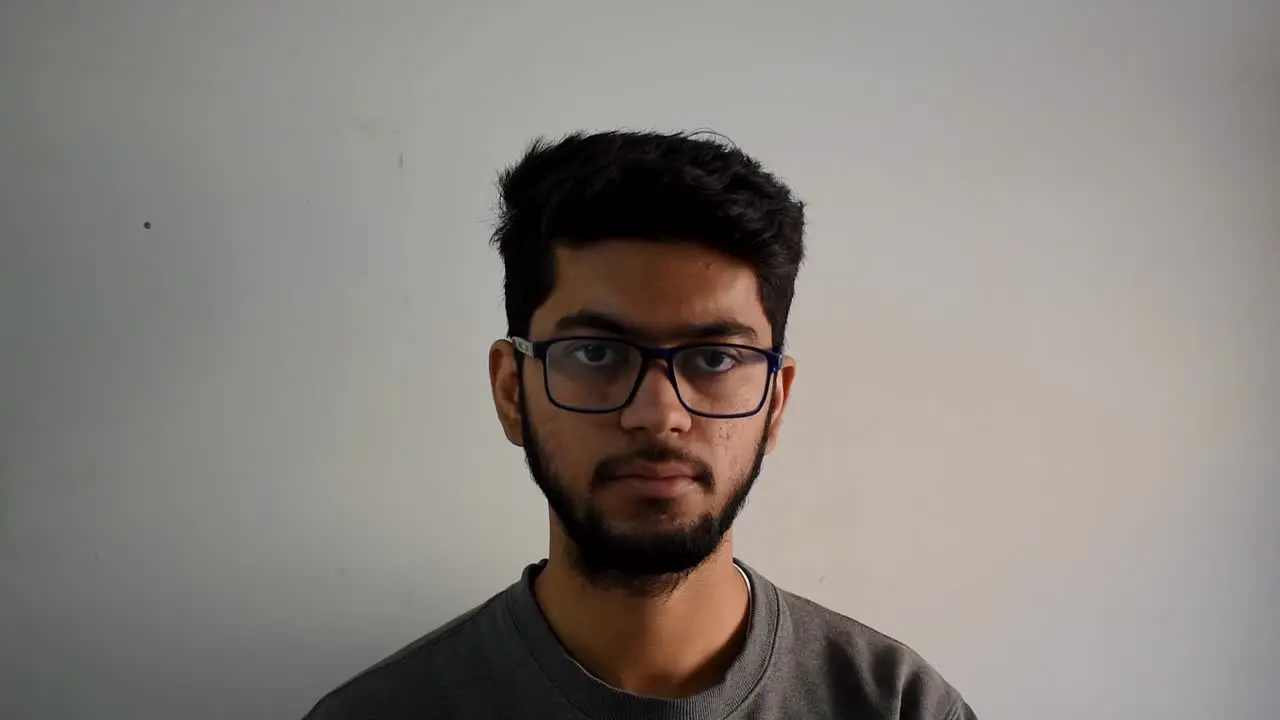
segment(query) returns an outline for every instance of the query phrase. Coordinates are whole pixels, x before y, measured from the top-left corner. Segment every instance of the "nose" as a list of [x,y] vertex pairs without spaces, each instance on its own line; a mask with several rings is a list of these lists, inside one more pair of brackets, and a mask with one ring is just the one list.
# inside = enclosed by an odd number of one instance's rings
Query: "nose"
[[621,412],[619,422],[624,430],[643,430],[656,435],[686,432],[691,428],[692,417],[681,402],[664,361],[657,361],[646,366],[633,399]]

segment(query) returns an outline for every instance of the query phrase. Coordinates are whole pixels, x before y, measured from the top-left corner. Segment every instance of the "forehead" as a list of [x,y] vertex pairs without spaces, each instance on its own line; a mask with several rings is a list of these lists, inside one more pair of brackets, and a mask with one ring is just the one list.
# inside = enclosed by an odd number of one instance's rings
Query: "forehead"
[[637,329],[647,340],[680,340],[671,335],[692,327],[717,323],[736,323],[753,329],[756,343],[770,344],[771,330],[759,298],[759,286],[753,269],[745,262],[693,243],[648,241],[629,239],[610,239],[582,247],[557,247],[555,251],[555,284],[547,300],[533,315],[532,329],[538,338],[553,334],[557,322],[568,316],[584,312],[605,315]]

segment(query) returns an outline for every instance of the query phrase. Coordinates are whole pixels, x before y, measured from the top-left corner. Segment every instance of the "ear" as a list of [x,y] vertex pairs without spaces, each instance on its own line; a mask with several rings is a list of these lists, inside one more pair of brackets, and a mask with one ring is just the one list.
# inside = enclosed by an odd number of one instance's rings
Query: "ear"
[[768,435],[766,439],[765,454],[772,453],[779,436],[786,406],[796,374],[796,364],[794,358],[786,356],[774,380],[773,393],[769,408],[770,420]]
[[492,344],[489,353],[489,371],[492,393],[496,412],[508,441],[517,446],[523,446],[523,435],[520,398],[520,380],[515,347],[506,339],[496,341]]

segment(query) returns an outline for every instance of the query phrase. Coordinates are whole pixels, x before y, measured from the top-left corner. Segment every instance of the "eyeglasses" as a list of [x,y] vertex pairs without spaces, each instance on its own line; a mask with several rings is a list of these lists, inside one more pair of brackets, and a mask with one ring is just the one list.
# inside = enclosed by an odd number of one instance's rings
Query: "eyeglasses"
[[517,337],[508,338],[518,351],[540,361],[543,367],[544,383],[550,403],[562,409],[583,413],[608,413],[622,409],[633,401],[652,361],[661,360],[666,364],[666,375],[684,408],[693,414],[711,418],[728,419],[754,416],[764,407],[771,381],[781,366],[783,355],[772,351],[745,345],[720,343],[684,345],[666,348],[644,346],[620,339],[584,336],[532,341]]

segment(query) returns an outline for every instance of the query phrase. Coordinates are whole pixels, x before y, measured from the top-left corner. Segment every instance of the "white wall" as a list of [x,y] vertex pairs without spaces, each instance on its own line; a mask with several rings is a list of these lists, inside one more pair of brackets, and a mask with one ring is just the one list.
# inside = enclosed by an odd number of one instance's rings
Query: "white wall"
[[320,694],[379,657],[505,586],[545,545],[545,506],[492,416],[485,371],[486,344],[503,331],[499,264],[487,245],[495,173],[535,134],[617,126],[720,129],[781,173],[811,205],[811,260],[802,275],[791,337],[802,371],[783,441],[739,530],[739,554],[782,584],[894,634],[926,654],[988,718],[1276,718],[1280,712],[1280,4],[1273,0],[917,3],[742,3],[218,2],[9,0],[0,11],[0,700],[3,718],[275,718],[300,716]]

